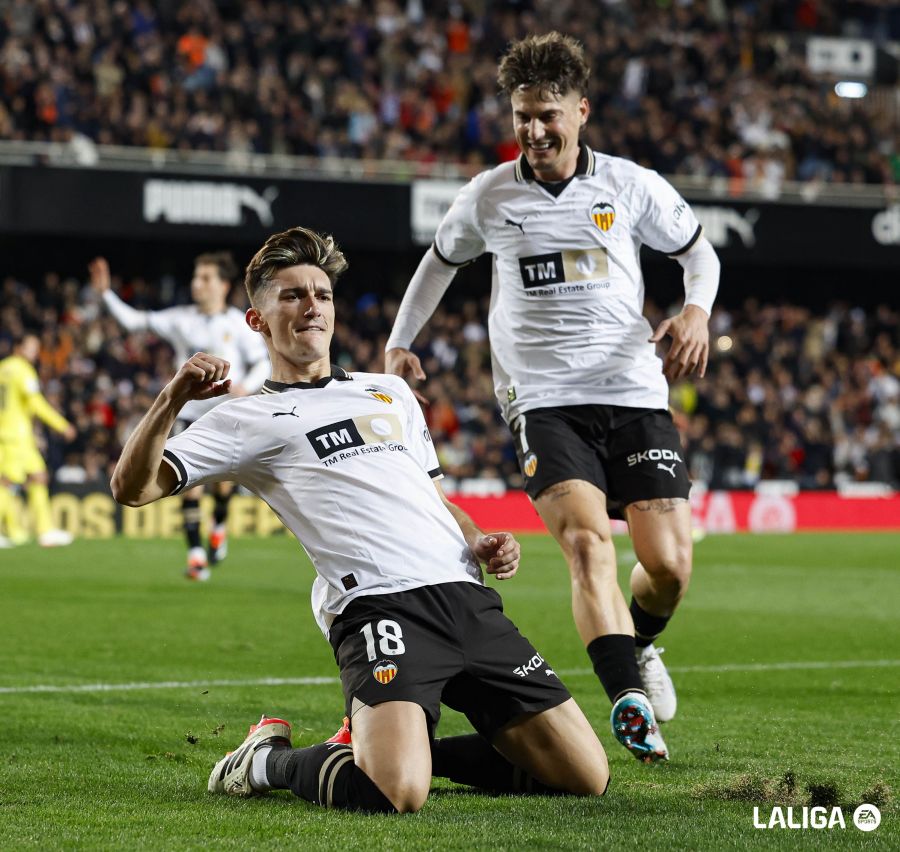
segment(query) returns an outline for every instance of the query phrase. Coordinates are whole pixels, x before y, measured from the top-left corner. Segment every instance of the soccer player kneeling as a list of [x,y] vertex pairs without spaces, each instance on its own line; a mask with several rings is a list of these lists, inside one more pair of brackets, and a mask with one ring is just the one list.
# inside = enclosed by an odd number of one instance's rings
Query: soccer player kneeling
[[[163,390],[128,441],[112,478],[115,499],[135,507],[210,481],[235,480],[266,501],[306,548],[318,573],[313,588],[313,614],[332,645],[339,667],[352,734],[303,749],[291,749],[289,722],[263,716],[237,750],[217,763],[208,782],[210,791],[242,796],[281,787],[321,805],[373,812],[415,812],[424,804],[433,774],[497,792],[603,794],[609,778],[605,751],[579,707],[544,659],[503,613],[500,595],[484,585],[481,564],[501,581],[517,573],[520,551],[513,536],[503,531],[486,535],[444,496],[438,480],[442,476],[428,430],[413,394],[400,377],[348,372],[330,364],[329,349],[335,317],[331,288],[348,264],[332,239],[299,227],[271,236],[247,267],[245,282],[251,303],[246,322],[263,338],[271,358],[272,376],[259,395],[226,401],[170,440],[166,437],[184,404],[228,393],[228,362],[204,353],[192,355]],[[441,702],[467,715],[477,734],[434,739]]]

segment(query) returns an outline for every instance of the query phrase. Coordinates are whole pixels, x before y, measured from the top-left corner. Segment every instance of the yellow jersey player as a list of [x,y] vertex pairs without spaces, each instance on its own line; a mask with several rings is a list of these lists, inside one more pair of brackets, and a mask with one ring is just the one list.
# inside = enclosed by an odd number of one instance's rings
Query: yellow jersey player
[[38,376],[34,366],[40,350],[39,338],[33,334],[25,334],[14,345],[12,355],[0,361],[0,522],[6,526],[6,545],[23,543],[28,540],[28,534],[20,524],[13,497],[15,488],[20,485],[25,489],[31,523],[39,544],[46,547],[66,545],[72,543],[72,535],[66,531],[53,528],[49,500],[47,467],[38,449],[32,428],[35,416],[70,441],[76,436],[75,428],[47,402],[40,390]]

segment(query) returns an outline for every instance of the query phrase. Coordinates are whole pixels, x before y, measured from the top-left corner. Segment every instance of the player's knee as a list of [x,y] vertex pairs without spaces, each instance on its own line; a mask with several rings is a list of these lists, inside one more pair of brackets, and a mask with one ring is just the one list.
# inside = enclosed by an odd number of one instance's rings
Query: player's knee
[[589,768],[584,768],[569,777],[565,785],[566,791],[572,795],[585,796],[602,796],[606,792],[609,782],[610,774],[605,760]]
[[401,778],[389,783],[378,785],[384,795],[393,805],[399,813],[414,813],[419,811],[425,803],[429,792],[430,783],[424,783],[418,779],[407,779]]
[[684,546],[673,544],[652,557],[640,560],[645,570],[651,575],[657,585],[664,585],[673,593],[680,597],[686,590],[690,580],[692,568],[692,551],[690,545]]
[[589,582],[592,577],[602,574],[610,567],[609,550],[610,541],[594,530],[583,528],[574,528],[565,532],[561,543],[566,554],[574,579]]

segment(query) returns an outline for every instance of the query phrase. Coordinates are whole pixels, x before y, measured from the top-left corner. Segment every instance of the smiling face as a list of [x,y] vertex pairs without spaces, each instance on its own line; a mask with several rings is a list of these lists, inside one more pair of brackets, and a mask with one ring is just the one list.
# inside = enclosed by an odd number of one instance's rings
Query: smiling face
[[283,382],[310,381],[330,374],[330,344],[334,329],[334,309],[332,288],[328,275],[316,266],[303,264],[280,269],[254,297],[254,306],[247,311],[247,324],[264,337],[273,366],[272,379]]
[[578,140],[581,127],[585,124],[590,110],[588,100],[573,90],[564,95],[556,95],[546,89],[537,86],[517,88],[511,95],[514,129],[518,144],[539,180],[551,182],[564,180],[574,175],[577,165],[579,146]]

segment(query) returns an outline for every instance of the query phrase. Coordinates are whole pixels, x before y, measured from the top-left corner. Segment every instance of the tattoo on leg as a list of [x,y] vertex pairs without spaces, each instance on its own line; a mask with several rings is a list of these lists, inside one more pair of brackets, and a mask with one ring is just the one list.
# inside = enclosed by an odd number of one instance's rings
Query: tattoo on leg
[[567,496],[572,492],[572,486],[568,483],[557,483],[557,484],[550,486],[540,495],[541,497],[546,496],[555,501]]
[[635,510],[642,512],[647,512],[654,511],[658,514],[666,514],[675,510],[678,505],[688,502],[686,498],[661,498],[643,501],[640,501],[630,504]]

